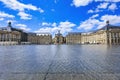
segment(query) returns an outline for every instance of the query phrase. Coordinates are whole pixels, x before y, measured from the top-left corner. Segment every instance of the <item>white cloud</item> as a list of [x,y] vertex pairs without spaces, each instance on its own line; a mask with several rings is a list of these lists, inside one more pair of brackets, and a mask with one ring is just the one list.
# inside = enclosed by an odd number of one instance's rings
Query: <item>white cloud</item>
[[88,31],[97,26],[98,26],[99,22],[99,20],[95,19],[91,19],[91,18],[87,20],[83,22],[82,22],[78,28],[79,30],[82,29],[86,31]]
[[89,12],[87,13],[93,13],[95,12],[91,9],[87,11]]
[[89,31],[93,29],[93,28],[98,29],[99,29],[105,26],[106,25],[105,21],[100,21],[96,19],[88,18],[90,19],[83,21],[85,22],[82,22],[78,28],[80,30]]
[[[11,9],[19,11],[18,15],[19,14],[22,12],[24,12],[26,15],[27,13],[25,13],[25,9],[26,10],[40,11],[38,12],[42,13],[44,12],[44,10],[35,6],[31,4],[24,4],[20,2],[17,0],[0,0],[2,2],[6,5],[5,6]],[[25,20],[26,19],[25,15],[23,18],[20,19],[24,19],[25,16]],[[30,19],[29,17],[28,19]],[[20,16],[21,16],[21,15],[20,14]]]
[[23,24],[16,24],[17,27],[27,27],[27,25]]
[[28,25],[22,24],[18,24],[14,25],[25,31],[30,31],[31,29],[26,26]]
[[50,26],[51,24],[52,23],[42,22],[42,26]]
[[113,10],[117,9],[117,5],[114,3],[113,3],[107,8],[110,10],[115,11]]
[[[86,6],[92,2],[107,2],[105,3],[109,2],[111,3],[112,2],[117,2],[115,3],[120,2],[120,0],[73,0],[72,3],[72,5],[77,6],[75,7]],[[98,7],[105,8],[107,7],[107,4],[102,4],[104,5],[101,5]]]
[[91,30],[94,28],[99,29],[105,26],[106,25],[106,21],[109,20],[110,22],[110,24],[115,25],[119,24],[120,26],[120,16],[118,15],[105,15],[100,18],[100,20],[96,19],[95,20],[96,16],[99,16],[97,15],[93,15],[93,16],[89,18],[89,19],[82,22],[78,28],[80,30],[90,31]]
[[7,7],[14,10],[23,11],[26,9],[31,10],[35,10],[33,11],[38,10],[42,8],[37,8],[37,7],[31,4],[24,4],[20,2],[17,0],[0,0],[2,2],[7,6],[5,7]]
[[103,11],[103,10],[108,8],[109,3],[105,3],[107,2],[99,4],[95,10],[91,10],[93,9],[88,10],[88,13],[97,13]]
[[18,21],[14,20],[10,20],[10,19],[6,21],[6,23],[11,22],[13,24],[14,24]]
[[48,32],[54,34],[52,33],[56,33],[59,29],[63,35],[64,34],[67,32],[68,32],[72,31],[72,27],[76,26],[74,23],[67,21],[63,22],[60,22],[57,26],[57,23],[44,23],[44,25],[48,24],[46,25],[50,24],[49,25],[48,27],[44,27],[43,25],[43,27],[36,31],[34,31],[38,33],[43,32]]
[[117,4],[115,3],[111,3],[111,6],[109,2],[105,2],[100,4],[95,8],[97,9],[91,10],[93,9],[88,10],[88,13],[96,13],[104,11],[109,10],[113,11],[117,9]]
[[92,9],[88,10],[88,13],[97,13],[102,11],[104,11],[97,8],[94,10],[90,10]]
[[60,28],[70,28],[76,26],[76,25],[71,22],[67,21],[63,22],[60,22],[59,25]]
[[107,8],[109,4],[110,3],[108,3],[104,2],[106,3],[102,3],[96,7],[99,9],[107,9]]
[[38,33],[47,32],[48,33],[52,33],[52,28],[50,27],[44,27],[46,28],[41,28],[38,30],[34,32]]
[[101,17],[101,20],[105,20],[103,21],[107,20],[105,21],[109,20],[110,22],[110,24],[117,25],[115,24],[120,24],[120,15],[105,15]]
[[[97,9],[92,9],[88,10],[88,13],[96,13],[101,12],[106,10],[110,10],[113,11],[117,9],[117,4],[115,3],[120,2],[120,0],[73,0],[72,6],[73,5],[75,5],[77,7],[83,6],[87,6],[89,3],[94,2],[98,2],[102,3],[100,4],[95,8]],[[110,4],[111,4],[111,5],[110,6]]]
[[14,18],[15,16],[9,14],[4,12],[0,12],[0,17],[3,18]]
[[102,12],[104,10],[101,10],[97,8],[96,8],[95,12],[94,10],[95,13]]
[[68,21],[64,21],[66,22],[60,22],[58,26],[60,28],[61,32],[61,33],[65,34],[64,33],[72,31],[72,27],[75,27],[77,25],[73,23]]
[[51,26],[56,27],[57,25],[58,24],[54,22]]
[[[105,26],[106,25],[106,21],[109,20],[110,22],[110,24],[115,25],[119,24],[120,26],[120,16],[118,15],[104,15],[100,17],[100,20],[96,19],[99,15],[100,14],[96,14],[92,16],[87,20],[86,20],[81,23],[80,24],[77,28],[79,30],[89,31],[93,29],[94,28],[95,29],[99,29]],[[48,27],[43,27],[36,31],[34,32],[45,32],[56,33],[59,29],[63,35],[64,34],[73,30],[72,28],[76,26],[77,25],[73,23],[68,21],[64,21],[66,22],[61,22],[58,24],[56,23],[44,23],[48,25],[49,24],[51,27],[46,26]]]
[[40,8],[38,8],[38,10],[40,13],[44,13],[44,10]]
[[89,18],[95,18],[99,16],[99,14],[96,14],[91,17]]
[[0,18],[0,21],[3,21],[4,19],[5,18]]
[[84,6],[85,6],[92,2],[94,0],[73,0],[73,3],[71,3],[77,7]]
[[21,19],[27,20],[32,19],[31,17],[33,16],[24,12],[19,12],[18,15],[19,15]]

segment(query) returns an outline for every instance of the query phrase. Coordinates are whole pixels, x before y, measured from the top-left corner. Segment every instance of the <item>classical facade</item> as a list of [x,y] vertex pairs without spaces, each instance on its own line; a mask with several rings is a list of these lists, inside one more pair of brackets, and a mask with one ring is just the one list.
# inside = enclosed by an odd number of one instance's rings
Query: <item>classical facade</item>
[[114,26],[109,24],[109,21],[105,22],[107,23],[106,26],[105,26],[102,28],[96,31],[88,33],[76,33],[78,34],[74,33],[68,33],[68,35],[66,37],[66,43],[74,44],[78,43],[76,44],[120,44],[120,26]]
[[27,42],[27,33],[26,33],[19,29],[14,28],[11,26],[11,22],[9,22],[7,27],[4,27],[0,28],[0,44],[20,44],[22,42]]
[[106,31],[104,30],[98,30],[100,31],[89,33],[82,33],[81,38],[81,44],[107,44],[107,40]]
[[33,33],[27,33],[22,31],[22,30],[14,28],[11,26],[11,22],[9,22],[7,27],[4,27],[0,28],[0,45],[5,44],[31,44],[29,43],[34,44],[51,44],[52,42],[52,35],[48,33],[39,33],[41,34]]
[[91,32],[87,33],[73,32],[67,33],[69,34],[65,37],[63,37],[63,36],[60,32],[59,30],[57,34],[55,34],[55,36],[52,40],[52,35],[48,33],[38,33],[40,34],[34,33],[27,33],[19,29],[14,28],[11,26],[11,22],[9,22],[7,27],[4,27],[0,28],[0,45],[3,44],[20,44],[24,43],[39,44],[53,44],[51,43],[58,44],[64,44],[62,43],[71,44],[112,44],[110,45],[114,44],[117,45],[115,44],[120,44],[120,26],[114,26],[109,24],[109,21],[105,22],[108,23],[104,27],[98,30]]
[[65,43],[65,39],[61,33],[60,32],[59,30],[57,34],[55,34],[55,37],[53,39],[53,43],[56,44],[61,44]]
[[66,43],[69,44],[81,44],[81,33],[77,32],[72,32],[68,33],[68,35],[66,37]]
[[28,33],[28,42],[30,42],[32,44],[51,44],[52,42],[52,35],[48,33],[38,33],[40,34],[32,33]]

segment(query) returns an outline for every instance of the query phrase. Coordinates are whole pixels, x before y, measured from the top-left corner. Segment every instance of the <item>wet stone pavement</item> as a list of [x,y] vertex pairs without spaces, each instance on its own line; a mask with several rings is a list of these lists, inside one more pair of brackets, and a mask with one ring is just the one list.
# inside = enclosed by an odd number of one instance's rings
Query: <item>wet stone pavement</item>
[[100,45],[19,45],[15,46],[0,46],[0,80],[120,80],[120,46],[118,45],[114,46]]

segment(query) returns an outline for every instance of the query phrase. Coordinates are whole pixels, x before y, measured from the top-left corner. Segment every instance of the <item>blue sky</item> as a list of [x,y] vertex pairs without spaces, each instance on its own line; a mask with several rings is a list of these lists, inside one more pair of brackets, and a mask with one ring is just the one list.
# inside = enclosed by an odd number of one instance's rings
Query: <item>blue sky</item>
[[31,32],[41,33],[44,32],[48,32],[52,34],[54,34],[59,30],[61,30],[61,33],[65,35],[69,32],[87,32],[102,28],[107,23],[105,23],[108,19],[110,22],[110,24],[120,26],[120,0],[0,0],[0,27],[6,27],[8,21],[11,21],[13,27],[23,29],[24,31]]

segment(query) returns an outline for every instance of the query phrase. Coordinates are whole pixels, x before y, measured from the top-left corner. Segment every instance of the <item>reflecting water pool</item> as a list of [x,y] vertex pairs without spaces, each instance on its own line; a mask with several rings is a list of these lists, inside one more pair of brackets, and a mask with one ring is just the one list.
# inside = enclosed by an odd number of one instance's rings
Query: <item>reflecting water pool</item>
[[0,46],[0,80],[120,80],[120,46],[118,45],[111,46],[103,45],[15,45],[11,46]]

